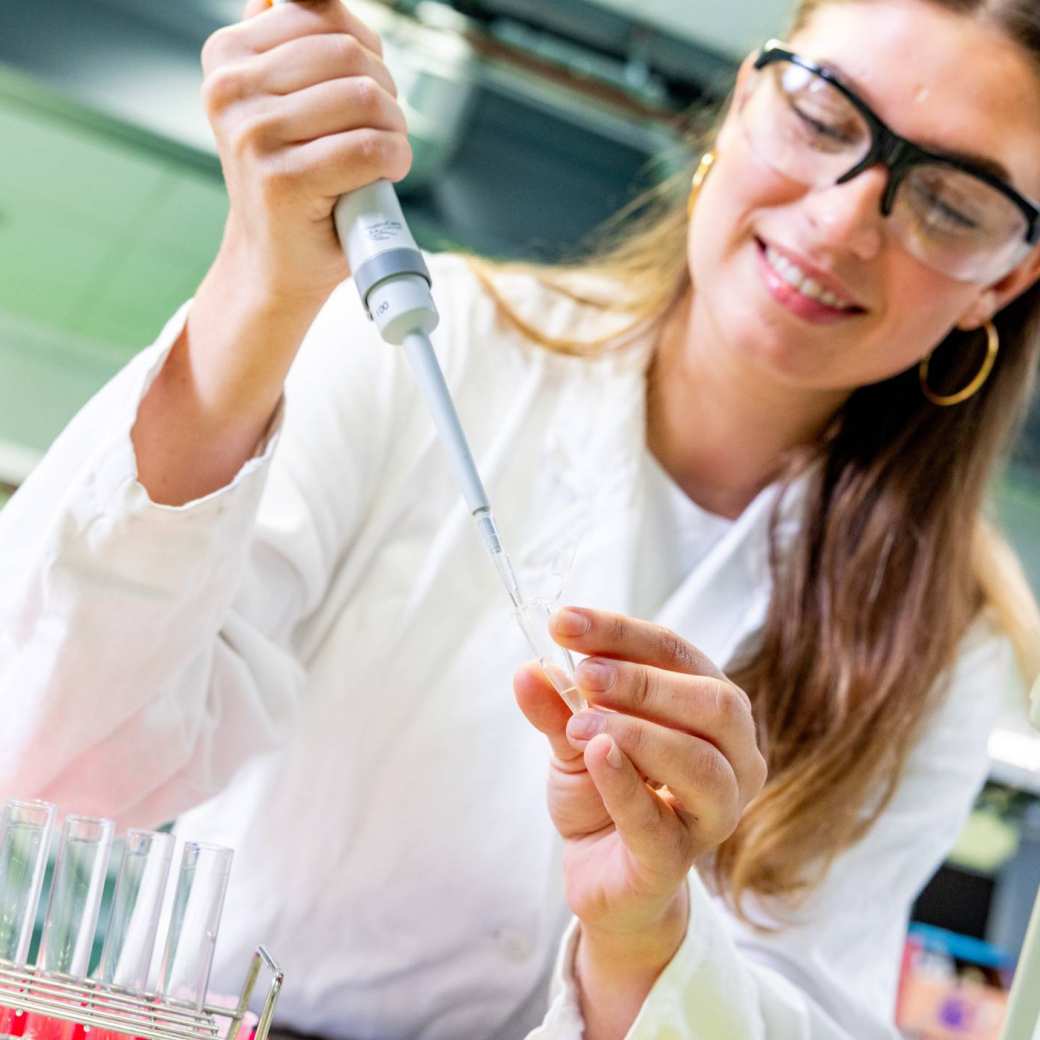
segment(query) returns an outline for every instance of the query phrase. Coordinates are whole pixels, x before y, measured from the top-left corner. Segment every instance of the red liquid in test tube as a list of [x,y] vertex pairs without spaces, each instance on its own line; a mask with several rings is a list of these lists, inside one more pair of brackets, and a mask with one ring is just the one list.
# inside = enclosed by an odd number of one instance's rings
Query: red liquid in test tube
[[0,1007],[0,1036],[19,1037],[23,1036],[25,1025],[25,1013],[6,1007]]

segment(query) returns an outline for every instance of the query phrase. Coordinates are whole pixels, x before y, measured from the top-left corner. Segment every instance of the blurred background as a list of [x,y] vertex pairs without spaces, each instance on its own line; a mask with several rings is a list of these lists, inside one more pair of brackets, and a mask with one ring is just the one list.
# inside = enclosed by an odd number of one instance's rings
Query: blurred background
[[[0,8],[0,508],[78,407],[132,355],[149,343],[201,279],[217,248],[227,207],[219,163],[199,98],[199,50],[209,33],[240,16],[241,0],[42,0]],[[783,35],[790,0],[695,3],[683,0],[453,0],[351,0],[351,7],[380,33],[409,118],[416,164],[400,191],[416,239],[431,250],[461,245],[498,256],[553,258],[568,252],[642,187],[683,159],[680,143],[684,112],[724,96],[740,58],[771,35]],[[992,776],[958,848],[918,902],[906,978],[942,979],[943,991],[997,986],[1015,960],[1040,874],[1040,739],[1029,731],[1021,707],[1012,704],[991,739]],[[1035,406],[1007,475],[994,490],[994,506],[1040,591],[1040,408]],[[946,1037],[915,1004],[903,1008],[907,1035]]]

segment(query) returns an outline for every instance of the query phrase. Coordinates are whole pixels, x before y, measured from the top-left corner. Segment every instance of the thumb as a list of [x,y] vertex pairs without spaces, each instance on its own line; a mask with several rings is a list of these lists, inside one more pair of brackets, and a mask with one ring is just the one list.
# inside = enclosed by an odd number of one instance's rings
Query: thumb
[[553,754],[562,766],[574,762],[577,769],[583,769],[582,751],[574,748],[567,739],[566,728],[571,712],[561,699],[541,667],[535,662],[529,662],[518,669],[514,677],[514,692],[518,705],[531,724],[548,738]]

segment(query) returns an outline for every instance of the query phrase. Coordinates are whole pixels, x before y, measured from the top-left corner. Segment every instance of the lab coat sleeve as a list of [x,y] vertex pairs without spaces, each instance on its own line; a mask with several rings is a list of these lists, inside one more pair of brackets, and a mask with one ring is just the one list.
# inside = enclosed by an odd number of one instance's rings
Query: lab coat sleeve
[[[790,927],[768,934],[739,923],[694,872],[689,879],[691,902],[690,927],[681,948],[656,982],[626,1037],[631,1040],[899,1040],[893,1019],[900,957],[912,902],[952,846],[987,772],[986,736],[1006,695],[1025,695],[1008,640],[981,625],[968,638],[952,677],[949,696],[916,748],[894,799],[865,838],[839,857]],[[574,921],[561,944],[548,1016],[528,1040],[578,1040],[584,1032],[572,965],[580,929]]]
[[309,330],[264,443],[227,486],[179,508],[154,504],[137,478],[131,431],[142,397],[183,328],[190,303],[170,321],[155,344],[138,356],[81,410],[0,515],[0,701],[4,706],[4,753],[0,763],[0,796],[43,797],[59,802],[64,809],[113,815],[128,824],[166,820],[216,793],[249,757],[278,746],[292,724],[306,676],[294,643],[295,626],[317,605],[362,519],[385,460],[396,411],[403,407],[395,350],[379,341],[349,282],[337,289]]

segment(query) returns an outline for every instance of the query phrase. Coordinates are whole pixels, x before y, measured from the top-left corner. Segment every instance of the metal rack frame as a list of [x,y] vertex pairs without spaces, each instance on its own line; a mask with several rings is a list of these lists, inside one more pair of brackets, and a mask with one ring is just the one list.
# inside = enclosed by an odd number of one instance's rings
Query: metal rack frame
[[[154,1040],[236,1040],[262,968],[266,966],[272,977],[256,1029],[256,1040],[267,1040],[284,974],[263,946],[259,946],[253,956],[236,1006],[230,1009],[206,1003],[199,1009],[163,998],[129,992],[91,980],[72,979],[44,973],[34,966],[20,966],[0,959],[0,1005],[17,1011],[37,1013],[87,1026]],[[226,1028],[222,1030],[219,1021],[228,1020]]]

